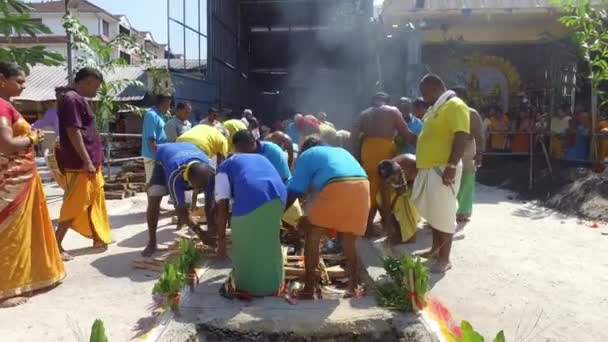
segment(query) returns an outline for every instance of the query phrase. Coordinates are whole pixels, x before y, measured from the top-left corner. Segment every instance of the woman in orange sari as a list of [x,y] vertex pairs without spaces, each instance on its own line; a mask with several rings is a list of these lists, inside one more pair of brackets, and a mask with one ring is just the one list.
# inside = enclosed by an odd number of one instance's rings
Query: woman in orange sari
[[519,116],[513,128],[516,133],[512,139],[511,148],[513,153],[529,154],[530,150],[530,133],[533,132],[534,124],[532,117],[532,113],[530,109],[523,108],[520,112]]
[[507,150],[508,146],[508,142],[507,135],[502,132],[507,132],[510,127],[510,121],[507,115],[503,113],[501,108],[497,107],[491,107],[489,111],[490,117],[490,124],[489,129],[491,134],[490,139],[490,146],[492,150],[497,151],[503,151]]
[[63,264],[49,215],[41,181],[36,168],[34,146],[42,140],[42,133],[32,130],[30,126],[9,102],[9,98],[20,95],[25,86],[25,73],[17,64],[10,62],[0,62],[0,307],[9,307],[25,303],[34,291],[51,287],[61,282],[65,276]]

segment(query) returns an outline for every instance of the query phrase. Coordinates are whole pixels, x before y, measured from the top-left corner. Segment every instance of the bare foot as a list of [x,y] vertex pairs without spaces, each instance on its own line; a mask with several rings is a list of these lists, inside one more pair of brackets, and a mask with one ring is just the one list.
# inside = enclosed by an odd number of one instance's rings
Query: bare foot
[[141,254],[144,257],[149,257],[153,255],[157,250],[157,246],[154,242],[154,244],[149,243]]
[[29,301],[29,297],[19,296],[21,297],[14,297],[6,299],[7,300],[0,301],[0,308],[6,308],[18,306],[24,304]]
[[347,288],[345,293],[343,297],[344,299],[355,298],[361,298],[365,296],[365,289],[360,285],[356,285],[358,286],[350,286]]
[[60,252],[62,260],[63,261],[65,262],[70,261],[74,259],[74,257],[70,255],[70,254],[63,250],[60,251]]
[[438,274],[442,274],[446,272],[450,269],[452,268],[452,266],[450,262],[443,262],[437,261],[431,265],[430,269],[431,273]]
[[107,244],[101,241],[94,241],[93,246],[94,249],[100,249],[107,250],[108,246]]
[[431,249],[432,250],[430,250],[423,252],[414,253],[414,256],[427,259],[437,259],[439,251],[435,251]]

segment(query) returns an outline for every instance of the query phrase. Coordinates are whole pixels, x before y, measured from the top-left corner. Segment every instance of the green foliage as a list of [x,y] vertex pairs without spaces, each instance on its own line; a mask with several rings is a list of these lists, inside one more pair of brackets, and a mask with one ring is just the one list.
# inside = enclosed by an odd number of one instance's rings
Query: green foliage
[[90,342],[108,342],[108,340],[105,333],[105,330],[103,322],[99,319],[98,319],[93,323],[91,331]]
[[24,68],[29,73],[30,67],[36,64],[53,65],[58,65],[65,60],[60,54],[48,51],[42,46],[36,46],[29,48],[21,48],[10,46],[11,35],[15,34],[20,37],[24,35],[34,37],[39,34],[46,34],[51,33],[50,29],[42,23],[31,20],[30,12],[31,8],[26,5],[21,1],[15,0],[0,0],[0,34],[9,40],[9,46],[4,46],[0,47],[0,60],[7,60],[14,61]]
[[144,88],[143,83],[137,80],[127,79],[108,80],[108,75],[114,72],[116,67],[128,65],[127,61],[121,58],[114,58],[113,51],[117,48],[128,51],[134,51],[133,55],[141,59],[145,67],[149,65],[153,57],[148,53],[128,35],[121,34],[107,42],[96,36],[92,36],[84,25],[77,19],[70,15],[66,15],[63,19],[63,26],[73,37],[72,49],[81,52],[75,57],[74,71],[84,67],[92,67],[101,71],[106,80],[101,86],[98,92],[99,101],[96,114],[98,128],[103,131],[107,131],[110,123],[115,118],[114,114],[121,109],[131,110],[140,115],[144,110],[138,109],[131,105],[119,105],[114,100],[116,96],[129,87]]
[[191,272],[198,263],[202,260],[202,256],[199,251],[194,245],[192,241],[188,239],[182,239],[179,244],[179,250],[180,252],[178,262],[181,272],[187,275]]
[[563,25],[572,30],[573,34],[573,38],[581,53],[582,57],[591,67],[592,72],[590,76],[592,81],[592,86],[600,95],[605,97],[605,92],[600,92],[597,88],[600,83],[608,81],[608,16],[606,10],[602,8],[594,8],[591,4],[589,0],[553,0],[553,3],[563,11],[560,21]]
[[153,294],[162,297],[164,302],[162,307],[169,308],[176,308],[175,299],[179,294],[186,283],[186,276],[181,270],[181,266],[176,263],[166,263],[159,279],[153,289]]
[[[460,327],[462,335],[462,337],[459,337],[454,334],[450,333],[451,336],[454,342],[483,342],[485,341],[482,335],[473,328],[471,324],[467,321],[463,320]],[[506,340],[503,331],[500,331],[494,339],[493,342],[505,342]]]
[[[410,295],[414,295],[416,300],[421,306],[425,305],[425,295],[429,289],[429,275],[428,268],[424,266],[420,258],[414,259],[409,256],[405,255],[400,258],[387,257],[383,261],[383,266],[388,276],[380,282],[377,287],[377,299],[380,306],[401,311],[413,311]],[[414,289],[410,288],[408,277],[409,270],[413,270],[414,282]]]

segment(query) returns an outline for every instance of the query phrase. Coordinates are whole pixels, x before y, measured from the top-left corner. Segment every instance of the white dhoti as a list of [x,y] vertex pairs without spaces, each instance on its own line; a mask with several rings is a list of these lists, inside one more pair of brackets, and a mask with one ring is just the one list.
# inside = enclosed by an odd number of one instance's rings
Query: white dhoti
[[443,185],[442,176],[445,166],[437,167],[429,169],[419,169],[417,176],[414,182],[412,193],[412,201],[418,210],[420,215],[434,228],[444,233],[453,234],[456,229],[456,215],[458,208],[458,203],[457,196],[461,182],[462,170],[462,162],[457,166],[455,178],[455,183],[450,186]]

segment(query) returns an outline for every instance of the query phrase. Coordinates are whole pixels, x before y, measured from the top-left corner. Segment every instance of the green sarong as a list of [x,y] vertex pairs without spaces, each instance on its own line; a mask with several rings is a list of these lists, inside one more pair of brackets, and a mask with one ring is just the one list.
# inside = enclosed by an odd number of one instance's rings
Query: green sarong
[[236,290],[248,293],[255,296],[267,296],[274,295],[283,283],[284,273],[280,239],[281,218],[283,214],[284,207],[279,198],[266,203],[245,216],[233,216],[231,222],[231,232],[232,248],[231,256],[233,264],[232,274]]
[[457,213],[457,216],[469,218],[472,214],[475,188],[475,171],[463,171],[459,192],[457,197],[459,205]]

